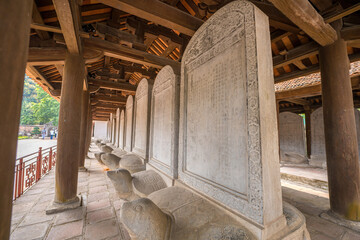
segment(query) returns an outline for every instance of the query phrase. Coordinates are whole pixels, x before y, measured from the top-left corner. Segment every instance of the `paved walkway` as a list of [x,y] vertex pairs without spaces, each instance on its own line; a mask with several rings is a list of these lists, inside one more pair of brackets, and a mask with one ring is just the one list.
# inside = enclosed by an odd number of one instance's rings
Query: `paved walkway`
[[101,239],[130,239],[119,220],[119,210],[123,202],[118,197],[112,184],[105,174],[102,168],[95,159],[86,159],[85,165],[89,171],[84,173],[79,172],[78,192],[84,196],[84,202],[83,207],[61,213],[49,215],[45,215],[45,210],[54,198],[54,179],[55,175],[53,170],[36,184],[22,196],[14,202],[13,210],[11,235],[10,239],[14,240],[47,239],[51,240],[78,239],[90,239],[94,240]]
[[17,145],[17,158],[33,153],[39,150],[39,147],[46,148],[53,146],[57,144],[57,140],[53,140],[47,139],[44,140],[40,139],[21,139],[23,140],[18,140]]
[[[95,159],[86,159],[85,166],[90,170],[84,173],[79,173],[78,193],[81,193],[84,197],[84,202],[83,207],[73,210],[61,213],[49,215],[45,215],[45,210],[54,198],[54,169],[22,196],[14,202],[12,221],[12,233],[10,239],[15,240],[24,239],[28,240],[35,239],[47,239],[51,240],[64,239],[75,239],[73,240],[91,239],[95,240],[100,239],[130,239],[126,231],[119,220],[119,211],[124,200],[119,199],[112,184],[106,176],[104,171]],[[313,188],[306,185],[301,185],[282,180],[284,200],[292,204],[300,210],[306,217],[308,229],[313,240],[328,240],[332,239],[349,240],[360,239],[360,234],[356,233],[351,230],[332,223],[319,217],[320,213],[329,209],[328,192],[325,190]],[[96,146],[92,150],[97,150]]]

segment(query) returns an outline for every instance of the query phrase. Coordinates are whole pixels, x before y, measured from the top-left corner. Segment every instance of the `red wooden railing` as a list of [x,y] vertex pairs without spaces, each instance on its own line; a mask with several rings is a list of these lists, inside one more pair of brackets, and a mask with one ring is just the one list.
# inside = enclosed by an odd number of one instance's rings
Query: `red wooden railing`
[[41,146],[38,151],[34,153],[24,156],[20,158],[16,159],[15,171],[14,182],[14,188],[13,201],[19,197],[27,190],[37,182],[45,175],[55,166],[56,160],[56,145],[42,150]]

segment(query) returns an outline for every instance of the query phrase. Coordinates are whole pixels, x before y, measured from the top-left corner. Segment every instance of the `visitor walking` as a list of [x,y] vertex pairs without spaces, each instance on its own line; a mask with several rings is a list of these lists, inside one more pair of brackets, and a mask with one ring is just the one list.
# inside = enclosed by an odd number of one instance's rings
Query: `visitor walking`
[[58,131],[59,130],[55,129],[55,140],[57,137]]
[[43,128],[42,133],[42,138],[44,141],[46,132],[45,128]]
[[52,130],[50,130],[50,139],[52,140],[55,134],[55,132],[52,128]]

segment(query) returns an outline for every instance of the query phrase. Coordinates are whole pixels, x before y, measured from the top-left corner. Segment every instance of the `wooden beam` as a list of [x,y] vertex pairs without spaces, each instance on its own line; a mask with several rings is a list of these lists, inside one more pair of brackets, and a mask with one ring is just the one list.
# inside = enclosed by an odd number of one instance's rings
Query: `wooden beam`
[[96,38],[89,39],[83,39],[84,46],[93,49],[98,50],[102,50],[106,56],[108,56],[136,63],[142,64],[153,67],[157,68],[161,68],[166,65],[169,65],[173,67],[175,73],[180,73],[181,64],[179,62],[166,58],[158,56],[142,51],[122,46],[121,45],[112,43],[108,41]]
[[355,12],[360,10],[360,3],[357,3],[352,6],[348,8],[344,9],[341,10],[334,13],[329,16],[325,17],[325,21],[326,23],[330,23],[342,18],[351,14]]
[[156,75],[155,71],[150,71],[146,69],[138,67],[132,66],[128,66],[116,63],[114,63],[113,66],[113,68],[120,71],[122,67],[126,73],[132,73],[136,72],[142,74],[143,76],[147,76],[151,78],[155,78],[156,76]]
[[282,55],[278,55],[274,57],[273,58],[273,68],[277,68],[296,62],[314,55],[318,54],[319,49],[319,45],[315,42],[311,42],[292,49],[286,52],[286,54]]
[[[33,23],[44,24],[44,22],[40,13],[38,10],[37,6],[35,1],[33,1],[32,21]],[[46,40],[50,39],[50,36],[48,32],[41,30],[35,29],[36,33],[37,33],[41,40]]]
[[120,41],[120,43],[128,44],[135,49],[144,50],[146,49],[146,47],[143,43],[139,42],[136,35],[114,28],[111,27],[101,23],[97,23],[96,26],[96,31],[99,33],[104,34],[108,34],[116,38]]
[[326,24],[322,17],[313,7],[308,0],[268,0],[286,16],[306,33],[313,39],[321,45],[324,46],[331,44],[337,39],[337,35],[335,30],[327,23]]
[[310,102],[304,99],[300,98],[296,99],[287,99],[286,101],[300,105],[305,106],[309,106],[310,104]]
[[60,0],[53,0],[53,5],[54,5],[58,20],[60,24],[63,35],[69,52],[72,53],[81,54],[82,50],[81,42],[79,34],[80,28],[79,16],[80,14],[78,3],[78,1]]
[[[33,29],[38,30],[46,31],[56,33],[62,34],[62,30],[58,27],[43,24],[35,23],[31,23],[30,27]],[[80,31],[79,32],[80,36],[84,38],[89,38],[90,36],[90,34],[86,32]]]
[[147,20],[153,22],[171,29],[174,29],[178,31],[187,35],[192,36],[199,27],[203,24],[202,20],[184,12],[179,9],[157,0],[149,0],[145,1],[141,0],[97,0],[104,4]]
[[54,90],[54,88],[49,82],[45,76],[38,71],[38,69],[34,66],[27,65],[26,70],[27,74],[33,77],[41,82],[49,88],[49,89]]
[[271,43],[274,43],[292,34],[291,32],[281,30],[277,30],[271,33]]
[[[289,73],[283,74],[277,77],[275,77],[275,83],[283,82],[289,80],[308,75],[314,73],[316,73],[320,71],[320,68],[318,64],[317,64],[310,67],[305,70],[299,70],[293,71]],[[360,61],[360,53],[354,53],[356,54],[349,55],[349,58],[350,62]]]
[[[48,65],[59,64],[63,65],[65,60],[66,53],[66,49],[65,47],[60,45],[61,46],[51,47],[31,47],[29,48],[28,57],[28,65]],[[84,49],[83,54],[86,63],[95,62],[102,58],[103,57],[103,53],[101,51],[89,49]]]
[[100,95],[96,95],[91,99],[97,100],[101,102],[108,102],[119,103],[126,104],[126,97],[118,96],[114,96],[112,97]]
[[120,91],[125,91],[130,93],[135,94],[136,90],[136,86],[133,85],[128,83],[116,82],[107,81],[94,79],[92,78],[88,78],[88,82],[92,84],[98,85],[101,88]]

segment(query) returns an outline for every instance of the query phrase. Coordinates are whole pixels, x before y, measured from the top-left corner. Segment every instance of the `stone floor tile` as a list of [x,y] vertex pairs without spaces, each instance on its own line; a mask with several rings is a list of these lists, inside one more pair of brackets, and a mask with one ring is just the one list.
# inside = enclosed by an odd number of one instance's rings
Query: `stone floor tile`
[[48,194],[41,196],[38,201],[38,203],[50,201],[53,201],[54,199],[54,194]]
[[53,224],[57,225],[62,224],[67,222],[71,222],[81,220],[85,218],[85,207],[79,207],[79,208],[72,210],[70,210],[56,214],[55,223]]
[[344,232],[344,228],[338,225],[332,223],[319,217],[316,217],[312,216],[308,218],[307,219],[306,223],[308,227],[308,228],[313,229],[322,234],[326,235],[330,237],[333,237],[337,239],[340,239]]
[[25,217],[21,222],[19,226],[21,226],[20,227],[34,224],[43,222],[47,222],[53,220],[55,216],[53,215],[46,215],[45,211],[42,212],[28,213]]
[[109,208],[111,206],[110,203],[109,199],[101,199],[103,200],[95,201],[91,202],[87,204],[87,212],[90,212],[105,208]]
[[105,220],[112,218],[115,218],[115,214],[112,208],[106,208],[104,209],[103,209],[91,212],[87,214],[86,224],[91,224]]
[[34,202],[31,202],[27,203],[17,203],[13,205],[13,207],[12,212],[15,213],[19,213],[28,212],[34,204]]
[[51,200],[47,200],[49,201],[39,202],[32,207],[30,211],[31,212],[45,212],[45,211],[49,205],[50,205],[52,201]]
[[27,195],[39,195],[46,189],[44,188],[33,188],[33,187],[27,191],[26,194]]
[[127,200],[120,199],[118,200],[117,200],[113,202],[113,207],[114,205],[115,210],[119,210],[126,201]]
[[96,181],[98,182],[93,182],[89,183],[89,188],[99,186],[106,186],[106,182],[104,181]]
[[23,195],[15,201],[14,205],[22,204],[24,203],[28,203],[32,202],[33,203],[39,199],[40,197],[40,195],[39,194],[35,195],[27,195],[26,193]]
[[38,239],[42,239],[44,238],[50,223],[46,222],[45,223],[41,223],[27,226],[23,227],[19,227],[15,229],[10,238],[10,240],[27,240]]
[[100,222],[95,224],[87,225],[85,231],[85,235],[84,239],[89,240],[96,240],[105,239],[111,237],[116,236],[119,234],[118,225],[116,221],[117,220],[111,219],[113,220],[108,220]]
[[46,239],[51,240],[63,240],[73,238],[77,236],[81,236],[83,231],[83,221],[81,220],[82,221],[78,221],[64,224],[55,226],[51,229]]
[[351,240],[360,239],[360,233],[356,233],[349,230],[345,232],[341,239],[342,240]]
[[89,194],[97,193],[100,192],[104,192],[108,190],[106,186],[100,185],[101,186],[90,187],[89,190]]
[[103,193],[99,193],[91,194],[88,195],[88,199],[87,199],[89,203],[93,201],[96,201],[107,198],[109,197],[109,193],[107,192]]

